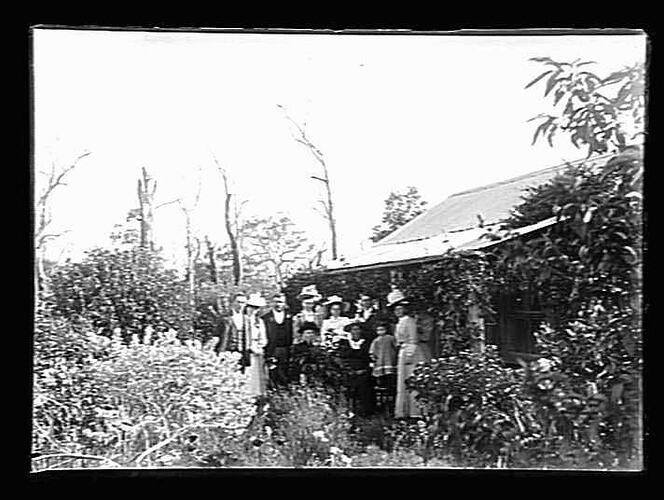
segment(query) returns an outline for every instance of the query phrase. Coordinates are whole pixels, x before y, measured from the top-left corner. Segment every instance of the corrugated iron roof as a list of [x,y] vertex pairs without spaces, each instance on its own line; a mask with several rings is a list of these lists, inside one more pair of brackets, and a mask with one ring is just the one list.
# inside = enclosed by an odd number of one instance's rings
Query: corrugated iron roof
[[509,232],[500,229],[499,223],[481,228],[476,227],[424,239],[386,245],[376,245],[368,250],[352,256],[335,260],[328,264],[327,269],[331,271],[337,271],[353,269],[383,267],[398,264],[404,264],[421,262],[438,259],[448,251],[471,251],[487,248],[517,236],[533,232],[552,225],[559,221],[555,216],[529,226],[523,227]]
[[[505,219],[509,216],[511,209],[520,203],[527,187],[535,187],[545,183],[564,170],[571,163],[565,163],[557,166],[550,167],[513,178],[457,193],[449,197],[440,203],[432,207],[378,242],[379,246],[405,242],[433,237],[447,232],[467,229],[478,226],[479,222],[478,214],[482,219],[485,226],[497,223]],[[577,165],[587,160],[583,159],[571,162],[572,165]],[[594,159],[601,159],[612,155],[602,155]]]
[[[550,167],[513,178],[457,193],[431,208],[380,241],[370,248],[355,255],[345,256],[331,262],[326,266],[330,271],[351,269],[368,268],[433,260],[451,250],[459,251],[476,250],[496,244],[516,234],[524,234],[549,226],[557,221],[554,217],[520,229],[510,234],[500,231],[499,226],[510,214],[511,210],[520,203],[527,188],[544,184],[560,173],[569,165],[578,165],[585,162],[609,158],[613,154],[606,154],[587,159],[583,159]],[[493,239],[485,237],[488,232],[494,233]],[[483,220],[481,228],[479,217]]]

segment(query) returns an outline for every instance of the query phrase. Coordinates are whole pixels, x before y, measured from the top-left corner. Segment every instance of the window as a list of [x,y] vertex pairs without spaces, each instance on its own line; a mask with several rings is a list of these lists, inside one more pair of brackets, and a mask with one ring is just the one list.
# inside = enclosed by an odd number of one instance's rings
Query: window
[[517,363],[517,358],[531,359],[536,357],[536,348],[534,334],[545,319],[545,315],[534,294],[530,293],[521,293],[517,294],[503,294],[496,299],[498,316],[491,334],[493,340],[499,347],[506,362],[511,363]]

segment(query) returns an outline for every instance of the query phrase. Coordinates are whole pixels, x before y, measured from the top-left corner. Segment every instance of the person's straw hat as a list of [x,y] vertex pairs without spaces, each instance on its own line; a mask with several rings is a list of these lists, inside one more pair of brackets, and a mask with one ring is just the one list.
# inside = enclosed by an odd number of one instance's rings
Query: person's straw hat
[[405,305],[409,303],[404,294],[399,289],[395,289],[389,293],[387,297],[387,307],[392,307],[398,304]]
[[264,307],[266,306],[266,302],[264,298],[258,293],[252,293],[248,298],[246,305],[261,308],[259,307]]
[[302,292],[298,295],[298,299],[303,300],[307,299],[320,300],[322,297],[317,290],[315,285],[310,285],[302,288]]
[[338,303],[342,304],[343,302],[343,298],[339,296],[335,295],[331,295],[333,296],[328,297],[324,304],[327,305]]

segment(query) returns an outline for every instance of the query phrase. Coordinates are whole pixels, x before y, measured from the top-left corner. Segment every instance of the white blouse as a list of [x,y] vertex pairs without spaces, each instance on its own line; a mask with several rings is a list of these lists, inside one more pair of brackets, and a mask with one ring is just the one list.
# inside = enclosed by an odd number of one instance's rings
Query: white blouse
[[257,354],[263,354],[264,347],[267,345],[267,337],[265,325],[263,320],[254,316],[253,317],[249,316],[247,319],[247,326],[249,330],[247,338],[248,338],[248,346],[252,353]]
[[331,317],[327,319],[323,320],[321,331],[321,339],[325,340],[326,336],[331,329],[333,336],[347,337],[347,332],[343,328],[347,325],[353,321],[349,318],[341,316],[337,318]]

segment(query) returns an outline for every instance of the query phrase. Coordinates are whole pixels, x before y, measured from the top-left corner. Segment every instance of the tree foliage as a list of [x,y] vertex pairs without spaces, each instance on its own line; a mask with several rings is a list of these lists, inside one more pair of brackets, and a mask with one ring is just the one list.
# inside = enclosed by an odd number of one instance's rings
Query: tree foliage
[[283,287],[286,279],[294,271],[306,265],[313,250],[313,245],[309,243],[303,231],[298,230],[290,218],[283,215],[278,215],[265,218],[255,217],[245,221],[243,228],[243,245],[245,258],[251,262],[252,274],[265,273],[272,277],[277,288]]
[[391,192],[386,199],[381,224],[374,227],[371,239],[373,242],[377,242],[398,228],[402,226],[424,211],[427,205],[426,201],[423,201],[416,187],[410,186],[404,191],[400,192]]
[[568,135],[574,145],[587,147],[589,156],[595,153],[617,152],[623,149],[643,133],[645,98],[645,74],[643,62],[614,72],[603,78],[587,70],[586,67],[595,63],[591,61],[558,62],[546,57],[537,57],[530,60],[546,65],[547,69],[525,87],[528,88],[540,82],[545,84],[544,97],[552,96],[555,114],[540,114],[532,120],[542,120],[534,133],[533,144],[541,137],[547,139],[552,146],[554,135],[560,132]]
[[134,334],[141,335],[148,325],[160,332],[173,328],[182,331],[188,331],[191,313],[187,300],[186,286],[173,270],[165,268],[161,257],[149,249],[133,248],[127,250],[115,249],[95,249],[88,252],[81,262],[70,262],[53,268],[50,276],[51,292],[45,299],[56,313],[68,318],[82,316],[90,320],[94,328],[109,336],[115,328],[121,328],[123,337],[127,340]]

